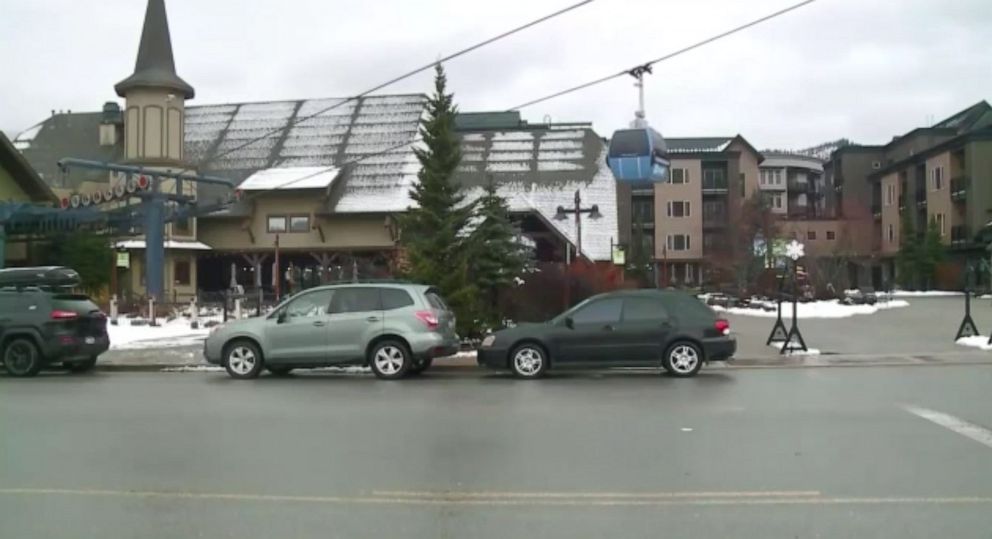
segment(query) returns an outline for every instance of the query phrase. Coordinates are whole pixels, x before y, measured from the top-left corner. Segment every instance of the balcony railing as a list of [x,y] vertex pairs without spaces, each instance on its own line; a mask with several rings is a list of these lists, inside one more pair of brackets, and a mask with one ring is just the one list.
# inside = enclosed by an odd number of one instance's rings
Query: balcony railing
[[967,176],[957,176],[959,177],[952,178],[950,184],[951,198],[954,200],[965,200],[970,184],[970,178]]
[[702,188],[703,193],[726,193],[728,190],[728,184],[726,180],[720,181],[711,181],[703,180],[701,188]]
[[955,247],[965,247],[971,244],[972,239],[969,228],[964,225],[960,225],[951,227],[951,244]]
[[881,204],[876,202],[871,204],[871,209],[874,219],[880,220],[882,216],[882,211]]
[[927,204],[927,196],[925,190],[917,190],[915,193],[915,199],[917,207],[925,207]]

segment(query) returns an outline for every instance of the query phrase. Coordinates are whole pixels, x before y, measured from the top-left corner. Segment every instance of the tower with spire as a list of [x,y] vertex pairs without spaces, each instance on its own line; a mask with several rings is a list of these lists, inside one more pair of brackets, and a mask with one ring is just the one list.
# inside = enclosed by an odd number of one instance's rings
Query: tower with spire
[[164,0],[148,0],[134,73],[115,85],[115,92],[126,100],[124,117],[125,157],[127,161],[145,165],[180,165],[183,161],[184,103],[195,96],[194,88],[180,77],[176,73]]

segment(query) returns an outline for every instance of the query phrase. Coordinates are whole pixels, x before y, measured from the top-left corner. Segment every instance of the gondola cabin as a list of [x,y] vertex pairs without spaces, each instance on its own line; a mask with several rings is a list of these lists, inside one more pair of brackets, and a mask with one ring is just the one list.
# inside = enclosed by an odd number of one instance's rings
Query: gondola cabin
[[669,181],[669,171],[670,165],[667,155],[667,147],[661,134],[649,127],[617,130],[611,139],[607,158],[607,163],[617,181],[643,184]]

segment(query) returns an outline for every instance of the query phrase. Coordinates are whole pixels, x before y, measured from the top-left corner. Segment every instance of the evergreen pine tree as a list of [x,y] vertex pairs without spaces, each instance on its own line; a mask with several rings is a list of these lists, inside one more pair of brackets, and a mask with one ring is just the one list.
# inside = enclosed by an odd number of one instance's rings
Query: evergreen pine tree
[[480,301],[478,307],[479,317],[491,327],[496,327],[501,322],[498,310],[498,293],[500,289],[513,286],[530,264],[530,250],[518,242],[518,233],[510,221],[508,204],[504,198],[499,195],[494,181],[490,178],[485,188],[484,194],[477,202],[476,218],[478,225],[470,236],[472,256],[469,261],[469,273],[473,284],[479,291]]
[[930,288],[935,280],[937,265],[942,261],[945,255],[945,247],[942,241],[940,229],[935,218],[931,218],[922,243],[919,248],[918,265],[918,272],[923,281],[926,288]]
[[899,282],[903,288],[915,288],[919,269],[920,246],[917,239],[912,219],[908,211],[903,211],[901,215],[900,234],[900,248],[896,258]]
[[457,111],[452,94],[446,93],[446,78],[443,67],[437,64],[434,93],[427,100],[427,117],[421,121],[419,132],[426,148],[413,150],[421,166],[417,184],[412,187],[410,195],[415,204],[399,221],[402,232],[400,242],[406,254],[406,277],[419,282],[436,286],[455,312],[458,319],[460,333],[467,334],[474,324],[473,303],[477,292],[468,280],[468,253],[465,230],[474,208],[472,204],[466,204],[460,186],[453,178],[461,159],[460,142],[455,130],[455,118]]

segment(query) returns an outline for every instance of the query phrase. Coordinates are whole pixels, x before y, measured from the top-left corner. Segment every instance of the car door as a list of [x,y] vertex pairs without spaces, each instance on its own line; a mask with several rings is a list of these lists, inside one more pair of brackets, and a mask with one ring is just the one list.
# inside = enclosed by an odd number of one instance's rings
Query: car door
[[669,315],[660,299],[647,297],[625,297],[623,301],[623,310],[616,334],[620,342],[618,351],[615,356],[618,361],[628,364],[647,363],[656,364],[661,360],[672,326]]
[[331,301],[328,338],[328,352],[330,361],[334,363],[356,361],[364,357],[368,343],[383,331],[384,323],[380,289],[376,287],[349,287],[337,288]]
[[265,335],[268,346],[266,353],[266,360],[273,363],[317,364],[328,361],[327,349],[329,320],[328,307],[333,296],[333,290],[323,289],[303,293],[292,300],[266,321]]
[[604,298],[593,300],[579,307],[569,315],[571,326],[565,326],[558,334],[558,342],[559,360],[566,363],[603,363],[612,362],[621,345],[616,330],[620,322],[623,301],[619,298]]

